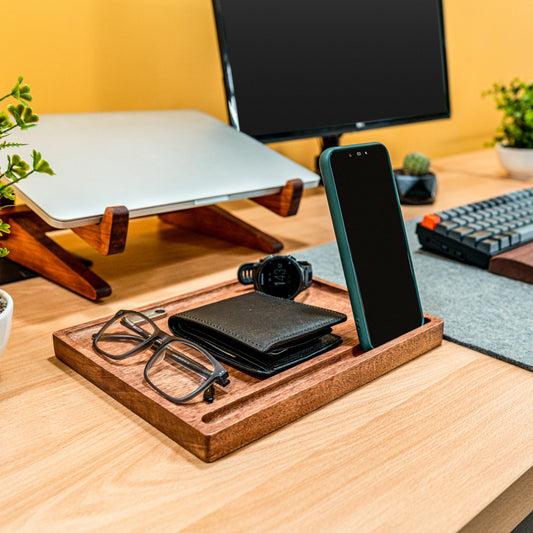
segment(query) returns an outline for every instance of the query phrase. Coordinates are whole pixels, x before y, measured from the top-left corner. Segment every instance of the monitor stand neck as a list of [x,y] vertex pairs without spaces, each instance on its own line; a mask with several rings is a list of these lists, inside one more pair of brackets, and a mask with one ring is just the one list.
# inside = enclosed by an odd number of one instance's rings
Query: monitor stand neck
[[[324,136],[321,139],[321,148],[320,153],[329,148],[339,146],[341,134],[336,135]],[[317,155],[315,165],[317,174],[320,174],[319,163],[319,157]]]

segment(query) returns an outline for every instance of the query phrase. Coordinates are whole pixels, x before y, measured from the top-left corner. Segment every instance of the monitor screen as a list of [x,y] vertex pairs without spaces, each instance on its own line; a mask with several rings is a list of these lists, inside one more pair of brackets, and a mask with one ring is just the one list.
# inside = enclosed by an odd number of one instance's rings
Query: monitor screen
[[213,0],[230,121],[234,127],[264,142],[269,142],[316,136],[334,136],[350,131],[450,117],[442,7],[440,0]]

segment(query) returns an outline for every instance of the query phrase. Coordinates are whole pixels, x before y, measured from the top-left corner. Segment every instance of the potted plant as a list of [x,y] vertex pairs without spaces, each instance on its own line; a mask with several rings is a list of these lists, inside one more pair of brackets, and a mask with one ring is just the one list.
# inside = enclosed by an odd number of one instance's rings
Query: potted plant
[[[25,130],[35,126],[39,118],[33,111],[29,103],[33,100],[29,85],[21,85],[23,78],[19,77],[16,84],[10,92],[0,98],[0,101],[9,101],[6,109],[0,112],[0,150],[7,150],[22,146],[23,144],[4,139],[18,129]],[[3,169],[0,165],[0,202],[0,209],[6,207],[5,199],[12,204],[15,198],[14,189],[10,186],[28,177],[34,173],[54,174],[48,163],[44,160],[39,152],[33,150],[31,164],[26,163],[19,155],[7,155],[7,163]],[[8,340],[13,312],[13,300],[4,290],[0,289],[0,356],[3,352]],[[9,224],[5,223],[0,218],[0,238],[2,233],[9,234],[10,230]],[[0,247],[0,258],[4,257],[9,253],[6,247]]]
[[407,204],[416,205],[433,203],[435,199],[437,187],[436,175],[430,171],[430,158],[423,154],[418,152],[411,152],[406,155],[404,159],[402,168],[394,170],[395,178],[401,204]]
[[527,83],[516,78],[508,86],[501,84],[495,83],[492,88],[484,93],[484,95],[491,95],[496,103],[497,109],[503,111],[503,118],[491,145],[496,145],[497,152],[502,166],[507,169],[511,177],[525,179],[533,177],[533,83]]

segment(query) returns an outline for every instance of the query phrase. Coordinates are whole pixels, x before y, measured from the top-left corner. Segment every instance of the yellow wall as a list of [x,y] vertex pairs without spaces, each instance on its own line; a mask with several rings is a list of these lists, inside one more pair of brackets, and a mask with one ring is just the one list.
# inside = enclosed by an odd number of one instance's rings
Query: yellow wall
[[[0,87],[10,88],[20,73],[31,84],[37,113],[77,112],[111,110],[197,108],[226,121],[223,85],[214,24],[210,0],[26,0],[20,3],[0,0],[2,20],[2,66],[0,70]],[[516,76],[533,80],[533,30],[533,0],[444,0],[452,119],[350,134],[343,137],[342,144],[375,140],[386,143],[396,165],[407,151],[420,150],[433,157],[483,148],[483,142],[489,140],[500,119],[490,99],[481,97],[481,91],[490,87],[493,81],[506,82]],[[317,139],[276,143],[276,149],[312,169],[318,150]]]

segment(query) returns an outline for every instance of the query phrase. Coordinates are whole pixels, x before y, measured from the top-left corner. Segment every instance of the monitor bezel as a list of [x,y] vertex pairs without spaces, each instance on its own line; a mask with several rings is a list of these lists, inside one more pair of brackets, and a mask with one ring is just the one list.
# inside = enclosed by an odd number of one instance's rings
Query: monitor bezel
[[[255,135],[247,134],[262,142],[267,143],[278,142],[317,137],[338,137],[342,134],[373,129],[424,122],[429,121],[450,118],[451,114],[445,33],[442,0],[436,0],[438,5],[439,26],[443,69],[442,76],[445,101],[445,111],[430,114],[396,117],[388,119],[353,123],[347,123],[324,127],[310,128],[303,130],[286,131]],[[226,102],[227,117],[230,124],[239,131],[238,112],[236,107],[232,109],[233,102],[235,102],[235,96],[233,85],[231,64],[228,53],[225,28],[222,13],[222,0],[212,0],[220,58],[222,67]]]

